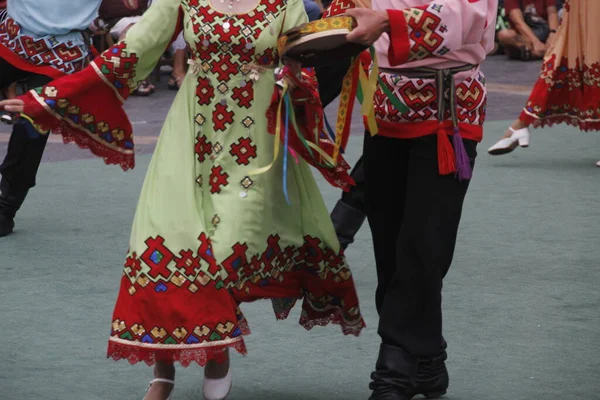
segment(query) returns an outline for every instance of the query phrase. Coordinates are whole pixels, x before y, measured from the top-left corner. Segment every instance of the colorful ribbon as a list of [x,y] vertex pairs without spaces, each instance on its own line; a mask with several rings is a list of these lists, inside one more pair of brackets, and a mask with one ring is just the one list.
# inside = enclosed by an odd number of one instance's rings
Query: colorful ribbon
[[291,108],[290,103],[291,103],[288,92],[283,97],[285,104],[285,119],[284,142],[284,148],[283,171],[283,189],[285,198],[288,205],[292,205],[289,199],[287,184],[288,162],[289,133],[290,111]]

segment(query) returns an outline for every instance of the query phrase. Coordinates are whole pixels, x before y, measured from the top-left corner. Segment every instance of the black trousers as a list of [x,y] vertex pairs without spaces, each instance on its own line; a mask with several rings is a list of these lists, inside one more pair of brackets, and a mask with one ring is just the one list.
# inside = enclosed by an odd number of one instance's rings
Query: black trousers
[[[463,203],[469,184],[465,182],[460,182],[453,176],[441,176],[438,171],[437,150],[437,139],[435,135],[412,139],[397,139],[367,134],[365,135],[363,160],[366,176],[365,180],[367,215],[372,232],[378,280],[376,295],[376,304],[380,317],[378,332],[384,344],[403,348],[415,357],[430,357],[439,354],[442,341],[442,282],[452,262]],[[476,141],[464,140],[465,147],[473,165],[476,154]]]
[[[14,124],[5,158],[0,167],[0,172],[2,176],[2,187],[5,191],[7,187],[17,197],[20,193],[24,197],[28,189],[35,186],[35,179],[49,135],[38,135],[28,120],[20,119]],[[18,81],[25,83],[28,90],[43,86],[52,80],[48,77],[18,69],[0,57],[0,88],[5,88]]]

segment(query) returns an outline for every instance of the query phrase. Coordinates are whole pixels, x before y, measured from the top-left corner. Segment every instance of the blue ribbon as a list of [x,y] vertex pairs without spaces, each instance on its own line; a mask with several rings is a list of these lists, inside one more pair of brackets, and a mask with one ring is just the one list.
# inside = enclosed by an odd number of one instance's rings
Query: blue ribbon
[[287,183],[288,156],[289,132],[290,108],[290,101],[289,96],[287,93],[284,95],[285,109],[285,120],[284,143],[284,147],[283,170],[283,186],[284,194],[287,204],[291,205],[288,192]]
[[325,125],[327,132],[332,140],[335,142],[336,138],[336,137],[335,133],[330,124],[327,117],[324,112],[324,119]]

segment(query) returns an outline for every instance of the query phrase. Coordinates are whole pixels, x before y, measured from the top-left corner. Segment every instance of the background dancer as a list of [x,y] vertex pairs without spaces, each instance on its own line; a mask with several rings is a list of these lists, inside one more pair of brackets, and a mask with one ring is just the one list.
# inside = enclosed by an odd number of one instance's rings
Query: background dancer
[[[540,75],[520,115],[505,133],[502,139],[488,149],[490,155],[501,155],[510,153],[518,147],[529,147],[531,134],[528,128],[549,126],[562,123],[578,127],[581,131],[600,130],[600,89],[597,84],[600,74],[598,67],[600,60],[600,43],[596,40],[597,34],[595,24],[600,16],[600,3],[592,0],[581,0],[565,3],[562,21],[556,38],[545,56]],[[596,165],[600,167],[600,160]]]
[[[6,88],[18,81],[23,82],[28,90],[42,86],[53,79],[81,70],[89,61],[89,43],[85,38],[83,33],[97,16],[101,0],[56,0],[52,2],[35,0],[8,0],[7,14],[0,23],[0,88]],[[5,236],[13,231],[15,215],[23,203],[28,192],[35,184],[36,175],[49,135],[39,135],[29,120],[20,119],[14,123],[6,156],[0,167],[2,178],[0,182],[0,237]]]

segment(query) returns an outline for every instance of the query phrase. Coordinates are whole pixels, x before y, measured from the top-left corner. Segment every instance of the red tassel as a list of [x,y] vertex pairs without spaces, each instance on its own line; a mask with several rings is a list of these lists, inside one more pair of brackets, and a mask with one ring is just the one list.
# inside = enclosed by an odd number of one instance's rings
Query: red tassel
[[439,171],[440,175],[448,175],[456,172],[455,157],[453,148],[442,124],[439,125],[437,134],[438,160]]

